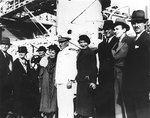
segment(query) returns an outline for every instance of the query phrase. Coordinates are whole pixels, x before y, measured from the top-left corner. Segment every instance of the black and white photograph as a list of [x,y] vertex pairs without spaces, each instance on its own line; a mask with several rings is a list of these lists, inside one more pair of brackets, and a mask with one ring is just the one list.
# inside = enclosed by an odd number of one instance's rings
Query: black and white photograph
[[150,118],[150,19],[150,0],[63,0],[0,0],[0,118]]

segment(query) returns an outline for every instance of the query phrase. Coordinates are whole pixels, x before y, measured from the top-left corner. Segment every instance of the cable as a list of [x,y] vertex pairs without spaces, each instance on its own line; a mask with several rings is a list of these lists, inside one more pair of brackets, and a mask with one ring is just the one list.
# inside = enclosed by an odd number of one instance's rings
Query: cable
[[97,0],[94,1],[85,9],[77,16],[70,22],[71,24],[81,15],[93,4],[95,4],[93,3]]

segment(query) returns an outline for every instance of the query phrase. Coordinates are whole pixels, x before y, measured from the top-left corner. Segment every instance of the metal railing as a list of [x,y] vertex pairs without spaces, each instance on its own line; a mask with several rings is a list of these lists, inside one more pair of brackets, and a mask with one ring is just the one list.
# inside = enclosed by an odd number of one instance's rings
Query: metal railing
[[17,9],[30,3],[34,1],[35,0],[11,0],[13,1],[7,0],[5,0],[1,2],[0,6],[0,10],[1,16],[13,11]]

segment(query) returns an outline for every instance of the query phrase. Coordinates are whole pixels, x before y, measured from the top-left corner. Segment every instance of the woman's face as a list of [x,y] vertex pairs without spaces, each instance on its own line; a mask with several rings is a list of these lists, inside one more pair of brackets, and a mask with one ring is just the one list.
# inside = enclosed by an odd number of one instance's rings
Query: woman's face
[[49,54],[49,57],[52,59],[56,57],[56,53],[55,50],[50,49],[48,50]]
[[83,40],[81,40],[79,41],[79,45],[80,45],[82,49],[86,49],[87,48],[89,44]]

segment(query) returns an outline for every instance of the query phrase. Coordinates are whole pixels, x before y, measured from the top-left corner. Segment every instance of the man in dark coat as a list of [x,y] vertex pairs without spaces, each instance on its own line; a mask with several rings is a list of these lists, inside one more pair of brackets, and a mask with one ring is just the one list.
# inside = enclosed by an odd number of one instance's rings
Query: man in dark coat
[[98,46],[98,55],[100,64],[99,69],[99,73],[98,77],[99,85],[97,86],[96,93],[96,117],[99,118],[115,118],[115,112],[114,87],[114,68],[113,70],[114,60],[111,51],[113,45],[119,40],[114,37],[113,26],[113,22],[112,20],[108,20],[104,22],[104,27],[103,25],[104,33],[105,33],[104,36],[103,40]]
[[11,55],[7,53],[7,51],[9,48],[11,44],[10,43],[10,39],[6,37],[5,38],[4,36],[0,42],[0,118],[5,118],[7,114],[10,109],[9,110],[10,106],[9,105],[11,93],[10,79],[10,75],[12,70],[12,64],[13,60]]
[[34,102],[32,98],[33,98],[32,95],[33,95],[32,92],[31,75],[31,71],[29,63],[29,60],[26,59],[27,49],[25,46],[20,46],[22,47],[18,47],[18,49],[19,57],[14,61],[13,66],[12,72],[13,86],[13,93],[14,103],[14,107],[13,112],[14,112],[16,117],[20,117],[31,118],[32,115],[33,117],[33,106],[32,106]]
[[133,13],[130,20],[134,30],[136,34],[136,36],[135,40],[132,40],[131,45],[128,52],[126,60],[126,71],[125,76],[123,79],[123,83],[122,85],[123,89],[124,101],[126,109],[127,117],[130,118],[149,118],[150,116],[150,103],[149,99],[150,87],[150,36],[145,30],[145,25],[148,20],[148,19],[145,18],[145,14],[143,10],[136,10],[138,11],[133,11]]

